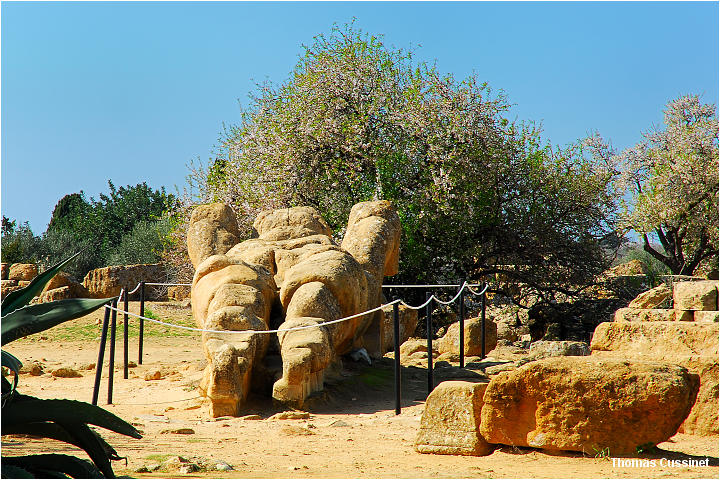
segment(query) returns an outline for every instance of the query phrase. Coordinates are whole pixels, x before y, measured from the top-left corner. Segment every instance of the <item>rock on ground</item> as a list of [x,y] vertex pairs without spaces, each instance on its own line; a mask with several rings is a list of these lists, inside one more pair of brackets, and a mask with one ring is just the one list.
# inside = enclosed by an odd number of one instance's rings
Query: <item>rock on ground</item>
[[[482,351],[481,321],[479,317],[466,319],[464,323],[464,354],[468,356],[481,355]],[[459,335],[460,331],[459,322],[455,322],[449,326],[445,335],[437,341],[437,349],[439,353],[458,353],[460,348],[460,342]],[[485,355],[497,346],[497,326],[491,319],[485,318]]]
[[563,356],[586,356],[591,354],[590,349],[587,343],[576,341],[536,341],[531,344],[530,349],[530,355],[537,359],[541,358]]
[[[138,264],[136,265],[112,266],[95,269],[88,272],[83,281],[83,286],[88,289],[91,296],[95,298],[105,298],[119,295],[122,288],[134,289],[140,281],[160,283],[166,281],[167,276],[164,267],[159,264]],[[163,297],[158,288],[146,287],[146,300],[157,300]]]
[[616,311],[614,317],[614,321],[619,322],[638,322],[676,321],[676,311],[672,309],[646,309],[640,308],[628,307],[626,308],[621,308]]
[[609,448],[610,455],[635,454],[638,447],[649,447],[665,441],[674,435],[690,411],[698,391],[699,379],[682,367],[663,363],[636,362],[588,357],[557,357],[529,363],[511,372],[498,375],[491,380],[484,397],[480,433],[490,443],[541,448],[548,450],[569,450],[594,454]]
[[422,416],[420,429],[415,444],[415,449],[421,453],[482,456],[491,454],[495,447],[490,444],[479,434],[478,427],[480,423],[483,398],[488,383],[475,383],[460,381],[446,381],[441,383],[431,392],[426,401],[425,408]]
[[25,281],[30,281],[38,275],[38,269],[37,265],[33,264],[27,264],[17,263],[11,265],[9,269],[8,279],[12,280]]
[[670,300],[672,297],[672,288],[664,283],[658,286],[640,294],[628,304],[628,308],[647,309],[657,309],[669,307]]
[[674,308],[677,310],[700,311],[718,311],[718,281],[707,280],[702,281],[678,282],[673,285],[673,294]]
[[697,398],[687,419],[680,428],[681,433],[700,435],[718,435],[718,323],[683,322],[623,323],[610,322],[599,325],[594,334],[591,345],[594,356],[641,359],[666,362],[681,365],[700,377],[700,385]]
[[657,360],[677,359],[687,356],[703,356],[718,357],[718,324],[712,323],[680,322],[603,322],[596,328],[591,343],[591,351],[622,352],[623,355],[638,359]]

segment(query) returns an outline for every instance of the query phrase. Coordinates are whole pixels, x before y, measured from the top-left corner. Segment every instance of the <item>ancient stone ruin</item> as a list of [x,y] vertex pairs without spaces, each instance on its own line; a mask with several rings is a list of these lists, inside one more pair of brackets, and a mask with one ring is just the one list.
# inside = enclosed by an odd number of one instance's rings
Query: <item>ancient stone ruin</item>
[[488,455],[499,445],[533,447],[551,451],[568,450],[593,455],[622,455],[635,454],[668,440],[678,432],[699,435],[718,435],[718,281],[686,281],[658,287],[640,295],[627,307],[617,311],[615,321],[601,323],[594,332],[591,344],[592,355],[580,351],[515,363],[509,371],[492,374],[490,379],[476,383],[452,381],[442,383],[428,396],[415,449],[423,453],[474,455]]
[[[200,388],[209,401],[211,416],[238,415],[250,389],[271,390],[273,399],[298,406],[313,392],[322,389],[325,371],[337,365],[339,356],[364,347],[373,355],[382,355],[385,324],[382,311],[327,326],[325,322],[354,315],[379,306],[382,299],[381,287],[383,276],[397,274],[401,223],[389,201],[361,202],[352,208],[342,244],[336,246],[328,225],[314,208],[300,207],[262,212],[252,224],[257,237],[240,243],[237,220],[231,208],[220,203],[197,207],[191,217],[188,233],[188,253],[196,269],[191,292],[193,315],[200,327],[214,332],[203,332],[203,347],[208,362]],[[249,333],[222,333],[227,330],[244,331],[294,328],[311,327],[277,334]]]

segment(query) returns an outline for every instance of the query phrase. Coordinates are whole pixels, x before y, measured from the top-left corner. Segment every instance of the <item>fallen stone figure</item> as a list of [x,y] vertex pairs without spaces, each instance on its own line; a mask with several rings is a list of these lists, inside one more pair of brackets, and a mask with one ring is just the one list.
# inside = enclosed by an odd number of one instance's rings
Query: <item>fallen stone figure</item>
[[[238,415],[250,389],[271,377],[273,399],[298,406],[313,392],[322,389],[325,371],[342,355],[366,347],[373,353],[378,354],[382,312],[378,311],[343,322],[323,325],[329,321],[354,315],[381,305],[383,276],[397,274],[400,228],[399,216],[388,201],[361,202],[352,208],[342,246],[335,245],[327,222],[311,206],[261,212],[252,226],[257,238],[240,242],[236,217],[230,207],[218,203],[196,207],[191,217],[187,238],[189,255],[196,270],[191,291],[193,314],[199,327],[217,332],[203,332],[203,348],[208,362],[200,387],[201,393],[209,399],[213,416]],[[279,348],[283,371],[277,379],[264,360],[269,352]],[[256,331],[305,327],[309,328],[272,334],[256,333],[223,333],[219,331]]]

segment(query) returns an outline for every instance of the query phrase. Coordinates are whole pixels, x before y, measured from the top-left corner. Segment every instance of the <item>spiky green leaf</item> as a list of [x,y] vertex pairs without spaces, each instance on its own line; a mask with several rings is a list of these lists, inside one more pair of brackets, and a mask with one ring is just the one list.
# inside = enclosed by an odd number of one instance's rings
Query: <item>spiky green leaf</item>
[[48,282],[67,264],[79,255],[82,252],[78,252],[67,259],[61,262],[35,277],[29,285],[8,294],[0,306],[3,317],[14,310],[22,307],[30,302],[35,296],[39,294]]
[[82,423],[92,424],[101,427],[138,439],[143,436],[131,425],[115,415],[97,406],[75,400],[59,399],[41,399],[24,395],[19,395],[15,402],[5,407],[1,420],[2,430],[11,429],[19,425],[34,422],[52,421],[64,425]]
[[113,298],[105,299],[68,299],[28,306],[17,309],[2,317],[1,329],[2,333],[2,345],[31,334],[43,331],[66,321],[81,317],[90,313],[105,304],[113,300]]
[[53,422],[33,422],[25,424],[16,425],[3,431],[4,434],[20,434],[52,439],[72,444],[86,451],[91,459],[106,477],[114,476],[110,461],[120,459],[116,451],[98,434],[84,424],[79,423],[60,425]]
[[22,364],[20,360],[10,353],[3,350],[2,353],[2,366],[8,368],[14,372],[19,374],[21,367],[22,369]]
[[2,478],[23,479],[30,479],[35,478],[31,473],[24,469],[13,465],[8,465],[3,463],[0,467],[1,475]]
[[44,476],[50,476],[54,478],[64,478],[60,476],[53,475],[54,472],[65,474],[73,478],[103,478],[101,472],[91,463],[87,461],[73,456],[60,454],[40,454],[12,457],[3,457],[3,464],[19,467],[32,473],[42,474]]

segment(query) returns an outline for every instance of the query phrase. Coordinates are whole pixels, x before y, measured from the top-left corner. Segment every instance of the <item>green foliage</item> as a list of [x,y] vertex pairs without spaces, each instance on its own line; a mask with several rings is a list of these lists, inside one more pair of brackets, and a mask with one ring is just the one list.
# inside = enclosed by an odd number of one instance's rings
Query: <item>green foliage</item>
[[163,217],[157,220],[141,220],[136,223],[130,233],[124,235],[119,244],[109,256],[107,260],[108,265],[124,265],[146,263],[156,263],[161,259],[161,255],[165,246],[166,238],[170,234],[172,226],[170,218]]
[[701,269],[718,271],[718,198],[719,192],[718,167],[718,119],[715,105],[702,103],[697,95],[687,95],[668,102],[665,109],[663,127],[645,133],[643,141],[617,155],[617,161],[622,169],[622,180],[627,192],[628,201],[623,211],[622,222],[624,228],[636,231],[643,239],[645,251],[664,264],[675,274],[690,275]]
[[2,249],[0,253],[3,262],[8,263],[33,263],[39,260],[40,246],[41,240],[33,234],[28,222],[17,225],[17,220],[10,220],[8,217],[2,216]]
[[[21,394],[16,390],[20,361],[11,354],[2,350],[2,365],[14,374],[12,385],[3,375],[2,382],[2,434],[24,434],[53,439],[69,443],[85,450],[93,463],[69,455],[48,454],[2,457],[2,478],[67,478],[85,478],[114,477],[110,461],[120,459],[116,451],[101,438],[88,424],[94,425],[136,438],[142,437],[135,428],[115,415],[99,407],[82,402],[59,399],[47,400]],[[33,305],[27,304],[66,263],[76,256],[56,265],[37,277],[27,286],[8,295],[2,304],[2,344],[4,345],[24,336],[40,332],[66,321],[85,315],[99,308],[112,299],[72,299]]]
[[195,168],[188,179],[199,194],[198,203],[222,201],[235,208],[242,232],[249,237],[253,220],[261,210],[301,205],[314,206],[340,235],[355,202],[377,199],[392,200],[403,223],[400,276],[393,281],[422,282],[456,281],[463,276],[477,277],[497,273],[530,286],[537,294],[550,297],[556,291],[569,292],[592,279],[608,265],[600,243],[612,232],[615,207],[612,186],[614,171],[601,159],[586,155],[581,144],[558,150],[543,144],[535,125],[508,121],[509,102],[473,76],[459,81],[428,64],[414,62],[412,52],[388,49],[379,38],[356,31],[352,25],[318,36],[306,50],[287,81],[278,86],[263,84],[242,117],[242,124],[228,128],[214,164],[207,170]]
[[164,213],[175,206],[176,200],[174,196],[165,192],[164,188],[153,190],[144,182],[136,185],[117,188],[112,182],[108,180],[109,194],[100,194],[99,200],[86,200],[83,192],[69,194],[62,198],[55,207],[47,230],[42,238],[38,256],[46,265],[55,263],[65,256],[67,251],[82,251],[78,260],[67,272],[81,280],[89,270],[109,265],[125,263],[152,263],[158,261],[168,229]]
[[642,245],[635,243],[632,245],[619,255],[617,263],[624,263],[633,260],[638,260],[644,265],[644,269],[648,277],[650,285],[657,286],[660,281],[659,277],[662,275],[667,275],[672,274],[670,268],[646,251],[644,249]]

